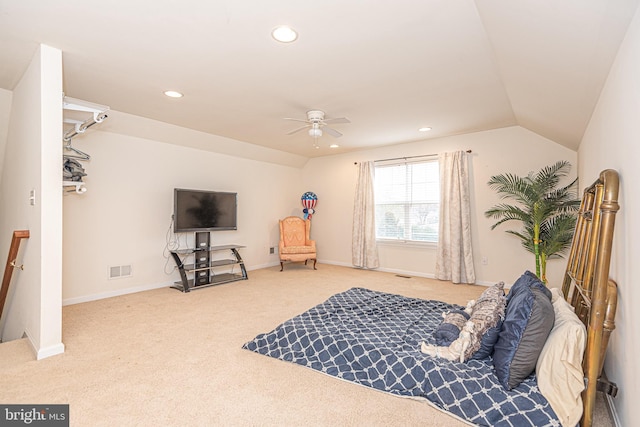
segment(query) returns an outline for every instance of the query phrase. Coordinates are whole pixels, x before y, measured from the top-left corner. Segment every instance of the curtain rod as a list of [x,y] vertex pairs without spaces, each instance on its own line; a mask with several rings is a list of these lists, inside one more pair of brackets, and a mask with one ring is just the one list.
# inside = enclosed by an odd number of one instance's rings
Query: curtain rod
[[[374,162],[380,162],[398,160],[405,160],[415,158],[427,157],[431,157],[438,156],[438,154],[428,154],[426,155],[409,156],[405,157],[392,158],[384,159],[374,160]],[[472,150],[468,149],[470,150],[466,150],[466,153],[472,153]],[[354,162],[354,166],[358,164],[358,162]]]

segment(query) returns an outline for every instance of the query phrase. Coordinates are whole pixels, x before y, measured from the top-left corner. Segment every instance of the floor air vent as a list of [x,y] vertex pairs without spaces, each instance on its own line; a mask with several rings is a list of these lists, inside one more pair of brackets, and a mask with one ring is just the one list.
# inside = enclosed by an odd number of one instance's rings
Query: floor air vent
[[410,276],[398,274],[396,274],[396,277],[404,278],[409,279],[412,277]]

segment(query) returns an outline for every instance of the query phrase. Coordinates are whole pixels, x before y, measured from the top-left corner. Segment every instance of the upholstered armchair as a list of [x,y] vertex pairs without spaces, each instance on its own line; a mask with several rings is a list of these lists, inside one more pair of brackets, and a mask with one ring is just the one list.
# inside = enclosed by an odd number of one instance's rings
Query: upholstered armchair
[[283,272],[283,265],[284,261],[288,261],[299,262],[304,261],[306,266],[308,260],[313,259],[314,263],[313,267],[316,271],[316,244],[314,240],[310,240],[310,229],[311,221],[308,219],[304,220],[295,216],[289,216],[279,221],[280,230],[279,253],[281,268]]

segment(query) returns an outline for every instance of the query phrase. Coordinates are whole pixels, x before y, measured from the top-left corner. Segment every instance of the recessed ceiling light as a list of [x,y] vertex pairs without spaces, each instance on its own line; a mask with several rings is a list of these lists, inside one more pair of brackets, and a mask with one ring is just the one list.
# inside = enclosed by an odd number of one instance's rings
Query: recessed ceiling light
[[165,90],[164,94],[169,97],[175,98],[179,98],[183,97],[183,94],[179,92],[170,90],[166,91]]
[[430,127],[423,127],[419,129],[417,129],[421,132],[427,132],[432,130],[432,128]]
[[340,146],[337,144],[332,144],[328,147],[331,148],[337,148]]
[[280,42],[284,43],[288,43],[292,42],[296,40],[298,36],[297,32],[290,27],[282,25],[284,26],[279,26],[273,29],[271,34],[274,39]]

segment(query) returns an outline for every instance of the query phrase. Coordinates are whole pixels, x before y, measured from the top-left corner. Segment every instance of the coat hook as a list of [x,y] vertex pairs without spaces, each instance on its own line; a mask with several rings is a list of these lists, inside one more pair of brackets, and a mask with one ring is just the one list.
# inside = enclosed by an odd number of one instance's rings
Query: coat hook
[[15,268],[19,268],[20,270],[24,270],[24,265],[16,265],[16,260],[12,260],[14,261],[11,261],[10,265]]

